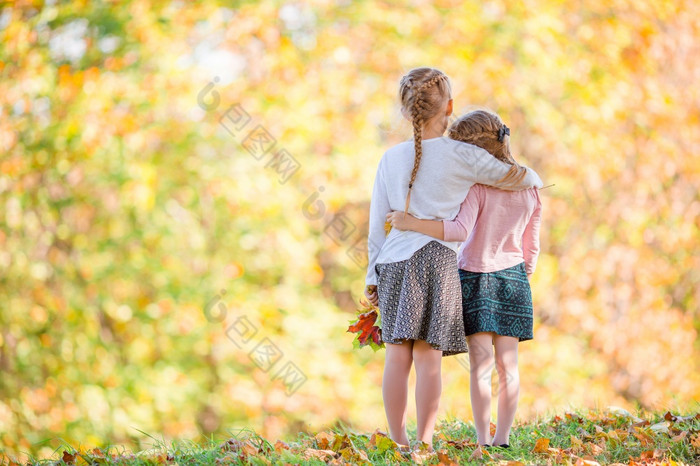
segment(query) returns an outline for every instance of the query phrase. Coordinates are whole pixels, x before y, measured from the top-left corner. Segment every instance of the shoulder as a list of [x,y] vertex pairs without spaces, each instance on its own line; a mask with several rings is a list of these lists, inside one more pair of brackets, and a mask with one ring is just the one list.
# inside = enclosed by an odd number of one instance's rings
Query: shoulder
[[533,200],[535,201],[536,205],[541,205],[541,202],[539,192],[539,188],[535,187],[526,190]]
[[409,142],[407,141],[391,147],[386,150],[380,159],[378,163],[377,169],[381,172],[386,170],[387,165],[391,166],[392,165],[405,156],[409,149],[412,150],[412,143],[409,148]]
[[448,137],[441,137],[435,139],[436,146],[441,147],[447,150],[453,151],[458,153],[471,151],[474,150],[479,150],[480,148],[471,144],[452,139]]
[[487,160],[496,160],[488,152],[481,148],[472,144],[467,143],[451,139],[446,137],[443,137],[436,140],[435,144],[443,154],[447,154],[456,159],[467,162],[469,164],[473,164],[480,160],[486,159]]
[[408,141],[405,141],[401,143],[395,145],[386,150],[382,159],[391,157],[395,155],[402,155],[408,152],[412,152],[414,146],[412,140]]
[[469,192],[468,191],[468,196],[477,197],[483,197],[488,191],[492,189],[496,190],[496,188],[489,187],[489,186],[477,183],[471,186]]

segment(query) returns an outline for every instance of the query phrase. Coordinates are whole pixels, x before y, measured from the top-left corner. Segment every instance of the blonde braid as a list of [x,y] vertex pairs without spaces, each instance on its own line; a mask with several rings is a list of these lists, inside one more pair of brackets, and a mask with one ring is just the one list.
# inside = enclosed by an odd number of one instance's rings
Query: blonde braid
[[404,213],[405,216],[409,208],[412,189],[422,157],[422,127],[426,120],[434,115],[430,115],[431,106],[427,101],[425,91],[442,80],[446,80],[447,76],[436,70],[438,74],[434,76],[430,79],[415,87],[410,79],[407,86],[413,90],[413,104],[411,107],[411,117],[413,129],[415,154],[414,159],[414,164],[409,182]]

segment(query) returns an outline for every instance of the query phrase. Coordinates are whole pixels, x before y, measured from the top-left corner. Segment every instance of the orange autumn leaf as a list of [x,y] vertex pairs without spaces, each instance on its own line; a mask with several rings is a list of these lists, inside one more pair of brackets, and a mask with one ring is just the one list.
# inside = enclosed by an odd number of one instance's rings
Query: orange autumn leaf
[[62,461],[66,463],[67,464],[74,464],[75,462],[76,455],[75,453],[71,454],[66,451],[64,451],[62,457]]
[[538,438],[532,451],[535,453],[547,453],[549,452],[548,448],[549,448],[550,439],[548,438]]
[[289,450],[290,449],[289,445],[285,442],[278,439],[274,445],[274,448],[275,452],[280,453],[285,450]]
[[381,338],[381,329],[377,324],[380,316],[377,308],[368,303],[361,301],[362,309],[358,311],[359,313],[356,320],[351,322],[346,332],[358,334],[353,342],[353,347],[360,348],[365,346],[369,346],[375,351],[385,346]]
[[329,449],[333,443],[335,439],[335,435],[327,432],[319,432],[315,437],[316,443],[317,441],[318,448],[322,450]]
[[449,456],[449,454],[447,450],[441,450],[437,452],[437,456],[440,463],[438,464],[445,466],[456,466],[458,465],[458,461]]

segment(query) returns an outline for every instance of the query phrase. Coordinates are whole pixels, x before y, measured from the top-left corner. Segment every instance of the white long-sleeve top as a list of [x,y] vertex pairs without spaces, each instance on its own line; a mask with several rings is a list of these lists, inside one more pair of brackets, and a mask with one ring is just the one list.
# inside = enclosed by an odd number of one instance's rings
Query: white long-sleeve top
[[[509,187],[500,186],[496,183],[507,174],[511,166],[498,160],[486,151],[476,146],[443,137],[423,139],[421,162],[412,189],[409,213],[420,219],[443,220],[454,220],[472,185],[479,183],[511,190],[519,190],[535,187],[542,188],[542,182],[536,173],[528,168],[528,173],[518,185]],[[376,263],[390,263],[408,259],[418,250],[431,241],[438,241],[457,253],[459,242],[442,241],[418,232],[393,229],[387,237],[384,228],[387,212],[404,210],[410,176],[414,161],[414,141],[406,141],[388,149],[379,162],[370,205],[368,242],[368,268],[366,276],[366,285],[377,285],[377,278],[375,269]]]

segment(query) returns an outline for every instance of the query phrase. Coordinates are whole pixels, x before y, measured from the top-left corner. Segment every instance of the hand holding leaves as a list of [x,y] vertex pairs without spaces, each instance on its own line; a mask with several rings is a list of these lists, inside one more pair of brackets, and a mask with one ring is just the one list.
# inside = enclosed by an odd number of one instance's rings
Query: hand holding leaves
[[348,328],[348,332],[357,334],[353,343],[353,347],[360,348],[369,345],[375,351],[385,346],[381,338],[381,330],[380,326],[381,320],[378,308],[370,303],[361,300],[362,309],[358,309],[358,315],[356,320],[352,321]]

